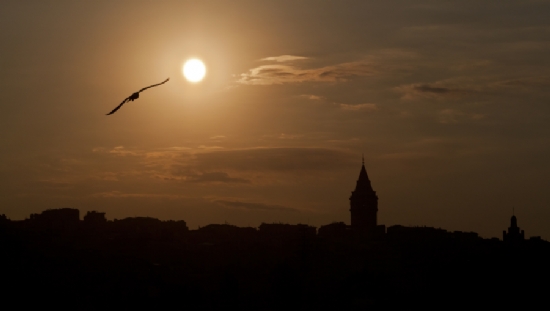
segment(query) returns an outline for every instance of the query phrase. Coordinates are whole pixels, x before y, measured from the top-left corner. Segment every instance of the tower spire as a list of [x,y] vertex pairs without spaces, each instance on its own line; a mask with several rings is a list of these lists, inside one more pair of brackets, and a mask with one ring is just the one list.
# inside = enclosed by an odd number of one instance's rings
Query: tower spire
[[364,167],[364,152],[362,155],[362,164]]

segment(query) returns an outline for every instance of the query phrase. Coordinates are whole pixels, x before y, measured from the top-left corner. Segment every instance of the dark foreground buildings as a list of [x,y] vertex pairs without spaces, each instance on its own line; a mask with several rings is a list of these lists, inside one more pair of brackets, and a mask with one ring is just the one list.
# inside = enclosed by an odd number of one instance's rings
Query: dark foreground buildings
[[525,239],[514,215],[502,239],[484,239],[472,232],[450,232],[440,228],[392,226],[386,228],[377,224],[378,200],[363,163],[356,186],[350,198],[351,226],[338,222],[316,228],[308,225],[262,224],[257,228],[244,228],[226,224],[212,224],[190,231],[184,221],[164,221],[147,217],[135,217],[111,221],[107,220],[104,213],[89,212],[81,219],[77,209],[48,210],[22,221],[12,221],[0,214],[1,279],[0,304],[13,305],[25,309],[54,307],[59,310],[165,310],[169,309],[198,310],[354,310],[412,308],[435,309],[476,308],[503,309],[516,308],[525,310],[546,305],[550,278],[550,243],[538,238]]

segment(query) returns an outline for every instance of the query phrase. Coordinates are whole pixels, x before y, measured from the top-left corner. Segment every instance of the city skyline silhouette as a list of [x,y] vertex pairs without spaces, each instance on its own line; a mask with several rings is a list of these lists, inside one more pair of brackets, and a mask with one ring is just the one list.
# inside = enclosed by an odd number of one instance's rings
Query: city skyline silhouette
[[[356,185],[350,196],[350,215],[348,225],[344,222],[333,221],[319,227],[320,236],[329,237],[353,237],[357,239],[366,241],[383,240],[387,234],[385,224],[378,224],[378,197],[373,188],[365,166],[365,161],[363,155],[361,166]],[[53,230],[58,224],[61,228],[67,224],[74,226],[81,222],[79,210],[74,208],[60,208],[56,209],[49,209],[37,214],[32,214],[23,221],[14,221],[26,227],[25,223],[47,224],[48,229]],[[256,227],[247,226],[242,228],[265,230],[266,226],[272,226],[275,234],[286,234],[284,230],[307,230],[312,237],[318,235],[317,227],[306,224],[297,224],[277,223],[266,220]],[[517,218],[513,209],[509,228],[503,231],[502,242],[520,242],[526,240],[524,230],[520,230],[517,223]],[[387,229],[391,232],[412,232],[417,231],[436,232],[434,231],[453,233],[439,227],[428,227],[424,225],[404,226],[397,224]],[[82,221],[87,224],[104,226],[108,221],[105,212],[87,211]],[[128,222],[147,222],[158,225],[164,221],[146,216],[139,217],[128,217],[121,220]],[[226,222],[222,224],[209,224],[204,227],[199,227],[198,230],[220,226],[240,228]],[[179,223],[185,231],[189,230],[185,220],[167,220],[168,223]],[[457,235],[465,234],[470,236],[479,237],[477,232],[453,231]],[[6,215],[1,214],[1,219],[5,222],[12,222]],[[543,241],[540,236],[531,236],[530,240]],[[500,240],[496,236],[491,240]],[[114,219],[115,223],[120,220]]]
[[[452,231],[432,227],[395,225],[387,227],[378,223],[376,218],[378,197],[372,187],[363,161],[356,186],[350,198],[351,226],[337,221],[317,228],[304,224],[263,223],[258,227],[240,227],[228,224],[212,224],[190,231],[185,221],[163,221],[149,217],[131,217],[108,221],[104,212],[88,211],[81,220],[79,210],[68,208],[46,210],[21,221],[12,221],[0,214],[0,243],[7,255],[0,258],[0,265],[11,268],[3,274],[4,282],[11,285],[3,294],[11,298],[31,295],[35,298],[26,305],[41,306],[54,303],[62,309],[133,308],[172,308],[182,304],[189,308],[209,309],[234,308],[245,310],[282,310],[310,308],[316,309],[423,306],[431,308],[453,301],[454,305],[465,307],[474,303],[496,307],[533,307],[545,302],[546,286],[536,281],[550,276],[550,243],[538,237],[525,238],[524,231],[519,229],[516,215],[512,215],[508,231],[504,230],[502,238],[484,239],[474,232]],[[35,281],[48,279],[46,288]]]

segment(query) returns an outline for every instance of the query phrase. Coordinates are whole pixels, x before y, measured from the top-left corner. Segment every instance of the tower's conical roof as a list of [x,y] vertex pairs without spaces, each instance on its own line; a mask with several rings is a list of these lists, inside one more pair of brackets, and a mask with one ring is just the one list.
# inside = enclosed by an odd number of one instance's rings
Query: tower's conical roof
[[373,191],[370,180],[367,173],[364,162],[364,156],[363,158],[362,165],[359,176],[356,186],[355,191]]

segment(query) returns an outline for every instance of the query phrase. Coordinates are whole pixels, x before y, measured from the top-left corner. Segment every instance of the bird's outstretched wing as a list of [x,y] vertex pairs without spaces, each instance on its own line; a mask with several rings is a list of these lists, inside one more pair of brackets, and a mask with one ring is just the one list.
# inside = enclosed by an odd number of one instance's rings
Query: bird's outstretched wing
[[109,113],[106,115],[110,115],[114,113],[121,108],[122,105],[126,103],[129,99],[131,97],[129,97],[127,98],[115,108]]
[[150,88],[161,85],[169,81],[169,78],[167,78],[167,79],[160,83],[148,86],[143,88],[138,91],[138,93],[143,91],[149,88]]
[[149,88],[153,87],[158,86],[165,83],[169,81],[169,78],[166,79],[166,80],[160,83],[148,86],[141,89],[137,92],[133,93],[132,95],[128,97],[120,104],[114,109],[109,113],[106,115],[110,115],[114,113],[121,108],[121,106],[130,100],[132,100],[132,101],[138,98],[139,97],[139,93]]

